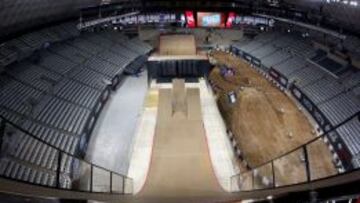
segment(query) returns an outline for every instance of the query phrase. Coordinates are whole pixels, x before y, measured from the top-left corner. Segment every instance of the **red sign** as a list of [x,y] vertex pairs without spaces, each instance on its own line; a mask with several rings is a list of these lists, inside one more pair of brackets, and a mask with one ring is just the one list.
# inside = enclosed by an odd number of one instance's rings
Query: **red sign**
[[231,28],[235,19],[236,15],[235,12],[229,12],[227,22],[226,21],[226,26],[227,28]]
[[187,25],[188,28],[195,28],[195,20],[194,16],[193,11],[185,11],[185,13]]

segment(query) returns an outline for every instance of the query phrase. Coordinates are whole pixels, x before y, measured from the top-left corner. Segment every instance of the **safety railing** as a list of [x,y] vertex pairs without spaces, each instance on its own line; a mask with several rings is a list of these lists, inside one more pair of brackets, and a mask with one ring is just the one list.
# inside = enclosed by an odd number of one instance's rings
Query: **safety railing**
[[[41,139],[20,128],[15,124],[6,120],[0,115],[0,177],[41,186],[74,191],[100,193],[127,194],[132,194],[133,190],[133,180],[125,176],[97,165],[91,163],[66,151],[71,151],[71,145],[64,147],[69,150],[65,151],[53,146],[48,144]],[[56,142],[57,137],[50,138]]]
[[[265,189],[271,189],[296,185],[329,178],[334,177],[341,174],[353,172],[359,170],[360,164],[359,156],[349,156],[345,153],[340,155],[338,149],[336,154],[332,156],[330,152],[332,145],[328,151],[322,156],[320,155],[324,153],[324,142],[328,142],[328,139],[332,139],[331,134],[335,132],[340,127],[351,122],[356,125],[360,125],[360,112],[357,113],[330,129],[304,144],[261,165],[254,167],[250,170],[242,172],[231,177],[231,189],[233,192],[250,191]],[[353,162],[352,167],[343,169],[341,161]]]

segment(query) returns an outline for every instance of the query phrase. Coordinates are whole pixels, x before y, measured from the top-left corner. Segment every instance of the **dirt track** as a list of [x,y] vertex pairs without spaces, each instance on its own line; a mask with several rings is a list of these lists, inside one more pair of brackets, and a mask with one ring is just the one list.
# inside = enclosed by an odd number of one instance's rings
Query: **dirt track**
[[[210,80],[215,84],[218,97],[218,103],[227,124],[234,134],[243,156],[250,166],[254,167],[262,164],[314,138],[313,129],[309,122],[302,112],[297,107],[291,99],[252,68],[241,60],[223,52],[215,52],[214,58],[221,63],[233,68],[236,75],[224,78],[220,74],[219,69],[214,69],[210,75]],[[303,161],[303,151],[297,151],[286,158],[279,160],[274,164],[276,180],[278,185],[301,182],[306,180],[305,165]],[[336,171],[331,159],[331,153],[323,142],[317,142],[308,149],[311,165],[311,172],[312,178],[316,178],[334,174]],[[226,94],[230,91],[237,91],[237,102],[234,104],[229,104]],[[269,174],[268,168],[264,167],[262,172],[264,176],[271,176],[271,171]]]

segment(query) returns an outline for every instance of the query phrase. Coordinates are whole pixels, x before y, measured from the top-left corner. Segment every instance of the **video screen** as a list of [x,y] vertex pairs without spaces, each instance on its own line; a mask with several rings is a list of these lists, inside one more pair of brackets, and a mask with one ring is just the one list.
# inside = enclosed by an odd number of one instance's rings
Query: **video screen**
[[200,27],[225,27],[225,17],[222,13],[214,12],[198,12],[197,15],[197,26]]

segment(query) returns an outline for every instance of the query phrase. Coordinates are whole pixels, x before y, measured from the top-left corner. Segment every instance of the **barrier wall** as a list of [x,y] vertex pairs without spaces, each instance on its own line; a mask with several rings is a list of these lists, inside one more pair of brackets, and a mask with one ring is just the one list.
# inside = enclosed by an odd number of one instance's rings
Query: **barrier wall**
[[173,78],[196,77],[200,77],[207,76],[211,68],[211,65],[208,60],[161,60],[157,61],[148,61],[147,64],[149,76],[152,78],[169,78],[169,77]]
[[252,63],[254,65],[260,68],[267,69],[269,68],[262,66],[261,60],[255,57],[250,54],[245,52],[240,49],[236,48],[238,47],[231,46],[230,49],[235,55],[240,56],[247,61]]
[[275,80],[282,86],[285,88],[289,87],[288,86],[288,79],[281,73],[271,67],[269,71],[270,76]]

